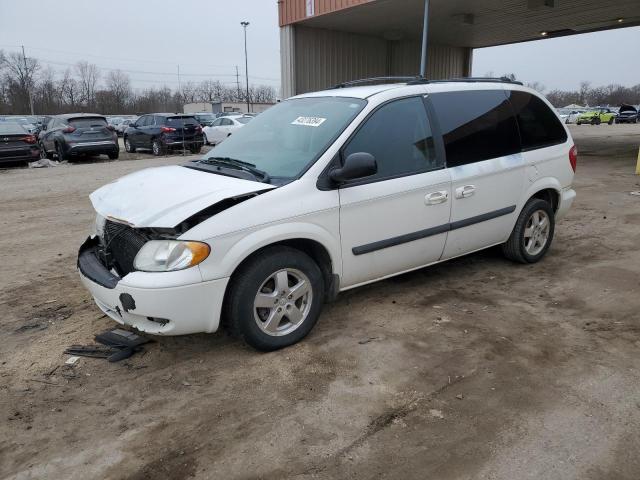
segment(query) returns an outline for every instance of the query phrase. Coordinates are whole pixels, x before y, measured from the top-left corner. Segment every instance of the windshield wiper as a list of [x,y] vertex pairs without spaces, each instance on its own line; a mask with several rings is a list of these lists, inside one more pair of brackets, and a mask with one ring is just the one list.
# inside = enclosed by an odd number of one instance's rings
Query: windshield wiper
[[254,164],[237,159],[226,157],[218,157],[214,156],[198,161],[201,163],[214,164],[233,167],[250,173],[257,178],[261,178],[260,182],[269,183],[270,179],[270,175],[266,172],[256,168]]

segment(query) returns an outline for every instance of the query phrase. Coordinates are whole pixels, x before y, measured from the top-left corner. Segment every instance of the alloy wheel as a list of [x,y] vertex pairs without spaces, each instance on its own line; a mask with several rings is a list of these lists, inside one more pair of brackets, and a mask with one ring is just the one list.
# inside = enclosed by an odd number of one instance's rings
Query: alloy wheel
[[549,238],[551,223],[547,213],[543,210],[537,210],[532,213],[527,222],[524,232],[524,248],[529,255],[534,256],[538,255],[546,246]]
[[254,319],[260,330],[271,336],[282,336],[290,334],[301,326],[309,315],[313,299],[313,294],[309,278],[302,272],[296,269],[287,268],[274,272],[260,286],[254,300]]

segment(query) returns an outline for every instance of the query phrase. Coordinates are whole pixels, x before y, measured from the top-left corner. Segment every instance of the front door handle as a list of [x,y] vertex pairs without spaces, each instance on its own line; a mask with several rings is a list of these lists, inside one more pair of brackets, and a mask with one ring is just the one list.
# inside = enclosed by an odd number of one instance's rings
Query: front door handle
[[430,193],[425,196],[425,203],[428,205],[435,205],[445,203],[448,199],[448,191],[438,191],[436,192]]
[[455,194],[457,199],[461,199],[470,197],[475,194],[476,188],[474,185],[466,185],[456,189]]

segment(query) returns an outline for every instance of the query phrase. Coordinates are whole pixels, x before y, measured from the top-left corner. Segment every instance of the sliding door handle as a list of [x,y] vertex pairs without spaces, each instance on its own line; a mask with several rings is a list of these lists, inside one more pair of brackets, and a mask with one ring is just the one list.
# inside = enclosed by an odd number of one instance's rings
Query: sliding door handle
[[461,199],[470,197],[475,194],[476,188],[474,185],[466,185],[456,189],[455,194],[455,195],[457,199]]
[[428,205],[434,205],[441,204],[447,202],[448,198],[448,191],[439,191],[437,192],[430,193],[425,196],[425,203]]

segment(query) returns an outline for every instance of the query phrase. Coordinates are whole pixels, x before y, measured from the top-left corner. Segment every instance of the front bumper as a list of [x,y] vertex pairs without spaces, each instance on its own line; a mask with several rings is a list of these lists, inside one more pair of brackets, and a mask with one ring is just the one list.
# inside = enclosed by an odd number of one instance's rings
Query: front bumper
[[[174,277],[170,283],[175,283],[174,272],[162,273],[152,273],[136,272],[137,282],[145,285],[134,285],[127,282],[128,276],[121,278],[111,272],[101,263],[96,254],[97,240],[89,238],[80,249],[78,260],[78,268],[82,282],[92,295],[98,307],[107,315],[120,324],[131,326],[143,332],[158,335],[178,335],[215,332],[219,325],[222,304],[229,278],[204,282],[167,286],[167,275]],[[154,284],[162,287],[154,289]]]

